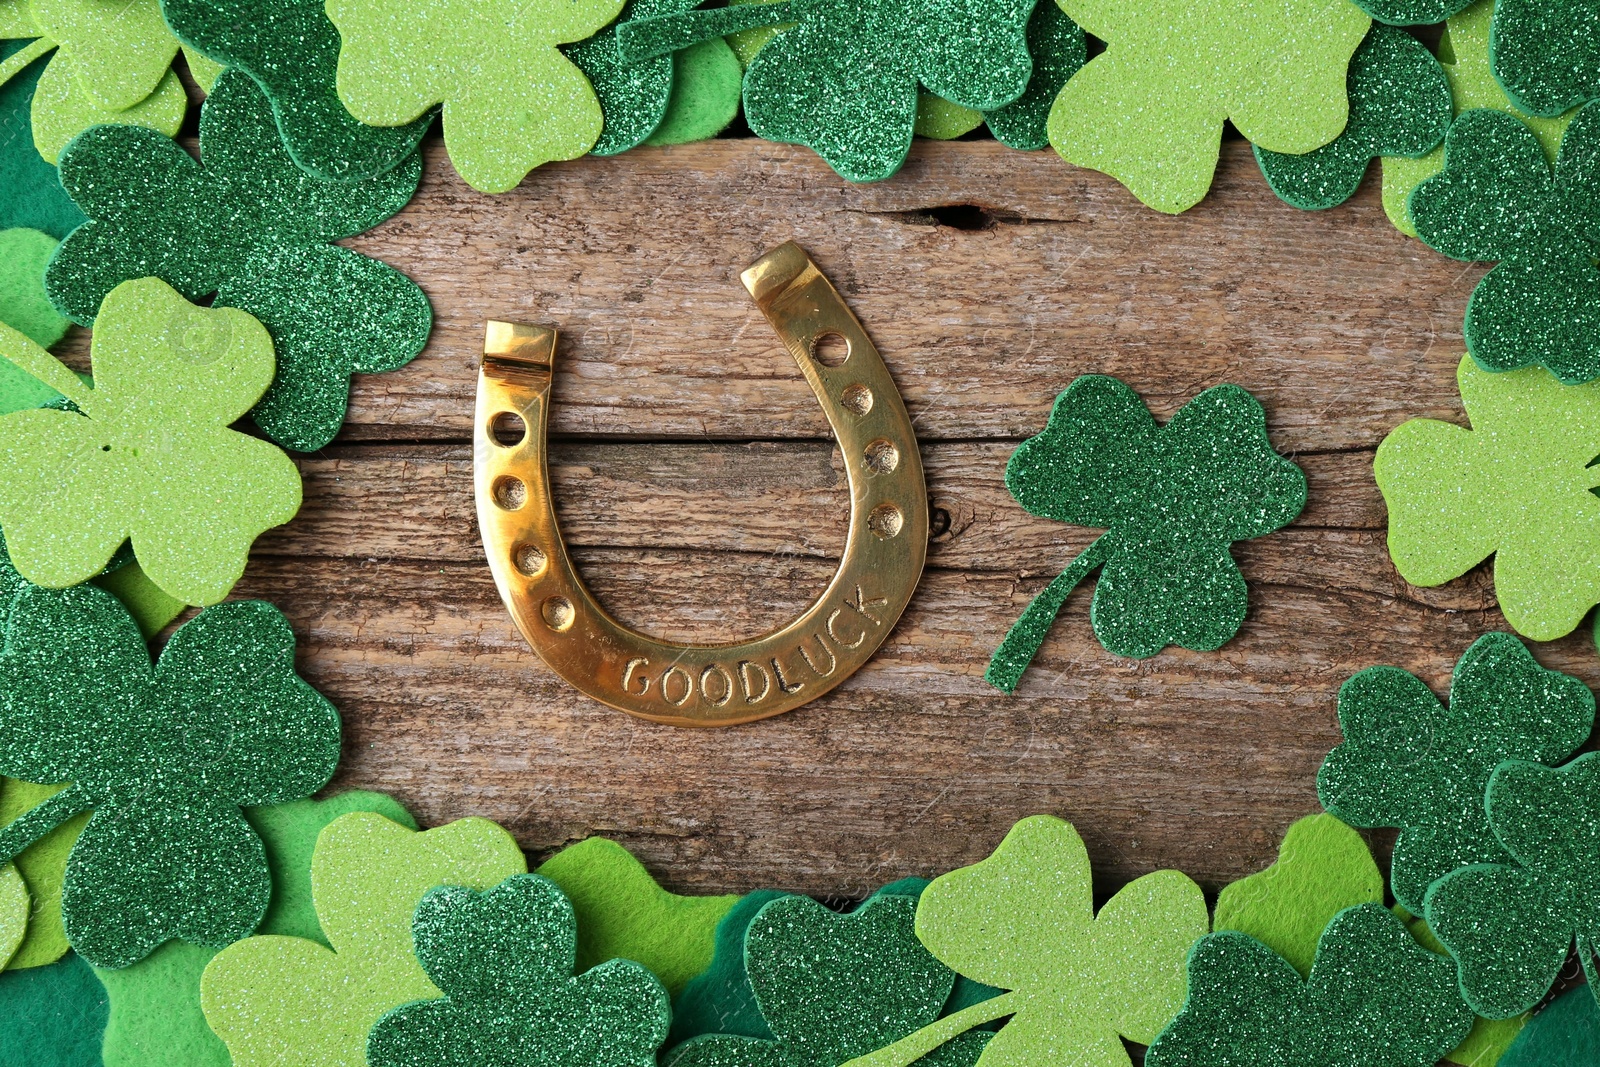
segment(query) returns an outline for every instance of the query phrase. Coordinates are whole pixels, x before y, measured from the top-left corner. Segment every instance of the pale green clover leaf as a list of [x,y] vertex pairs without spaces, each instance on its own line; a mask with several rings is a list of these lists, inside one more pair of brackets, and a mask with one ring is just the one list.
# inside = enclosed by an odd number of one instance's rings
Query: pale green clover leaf
[[589,80],[555,46],[582,41],[608,25],[620,13],[624,0],[445,0],[420,6],[407,0],[328,0],[327,12],[342,37],[336,88],[347,109],[360,121],[377,126],[402,126],[442,103],[445,143],[454,167],[468,184],[482,192],[499,193],[512,189],[532,170],[548,161],[573,159],[589,151],[603,132],[603,111]]
[[29,409],[0,417],[0,518],[13,564],[25,579],[59,589],[98,575],[124,541],[131,539],[135,556],[152,581],[181,602],[204,605],[221,601],[242,574],[250,545],[262,531],[289,521],[302,501],[299,474],[293,462],[274,445],[228,428],[252,406],[274,377],[273,349],[265,328],[243,311],[196,308],[158,278],[123,282],[101,305],[92,347],[95,388],[89,388],[39,346],[8,327],[0,327],[0,354],[66,396],[78,410]]

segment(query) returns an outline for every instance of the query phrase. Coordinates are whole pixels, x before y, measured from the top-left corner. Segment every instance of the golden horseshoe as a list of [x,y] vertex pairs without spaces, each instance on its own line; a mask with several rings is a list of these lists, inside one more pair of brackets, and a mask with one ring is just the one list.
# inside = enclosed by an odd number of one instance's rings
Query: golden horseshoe
[[[725,726],[769,717],[801,706],[838,686],[869,659],[894,627],[918,584],[926,556],[929,518],[923,471],[911,421],[882,358],[832,285],[797,245],[789,242],[763,256],[740,277],[788,348],[818,399],[846,461],[852,516],[839,571],[817,602],[790,624],[751,641],[716,645],[683,645],[661,642],[623,627],[595,601],[573,567],[557,525],[548,479],[546,439],[557,332],[553,329],[490,321],[480,368],[474,450],[477,511],[488,559],[501,597],[528,643],[555,672],[592,698],[641,718],[679,726]],[[821,361],[817,342],[832,335],[844,339],[843,361]],[[523,437],[507,445],[495,428],[520,415]]]

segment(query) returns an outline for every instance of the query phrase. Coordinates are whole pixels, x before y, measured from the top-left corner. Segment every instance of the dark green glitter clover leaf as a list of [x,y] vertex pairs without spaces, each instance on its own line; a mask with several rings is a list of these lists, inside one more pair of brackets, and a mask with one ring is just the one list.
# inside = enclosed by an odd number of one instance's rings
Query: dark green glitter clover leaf
[[1300,468],[1272,451],[1261,406],[1246,390],[1234,385],[1213,386],[1190,401],[1164,426],[1159,427],[1136,393],[1114,377],[1080,376],[1057,399],[1045,431],[1023,443],[1007,464],[1006,483],[1013,496],[1031,513],[1062,522],[1108,529],[1030,604],[991,659],[985,679],[1003,691],[1013,692],[1070,592],[1094,570],[1101,567],[1090,616],[1098,640],[1112,654],[1149,658],[1171,643],[1195,650],[1217,649],[1238,631],[1247,610],[1247,587],[1230,553],[1231,542],[1266,535],[1294,521],[1306,502],[1306,480]]
[[431,114],[395,128],[370,126],[357,121],[338,98],[335,82],[341,38],[326,12],[323,0],[161,0],[161,13],[178,39],[220,63],[250,75],[267,97],[286,150],[295,163],[317,179],[351,182],[383,173],[408,160],[431,123]]
[[[683,1043],[667,1056],[666,1067],[834,1067],[890,1044],[935,1021],[949,997],[957,976],[924,948],[915,935],[916,897],[885,891],[848,914],[833,913],[807,896],[783,896],[766,904],[748,926],[745,951],[750,986],[773,1040],[727,1034],[707,1034]],[[919,1061],[927,1067],[971,1067],[993,1034],[966,1034]]]
[[1087,61],[1087,45],[1083,30],[1064,13],[1054,0],[1039,0],[1028,23],[1027,40],[1032,62],[1032,73],[1024,94],[1008,105],[985,113],[985,122],[997,140],[1011,148],[1022,150],[1036,150],[1048,147],[1048,119],[1056,98],[1063,86]]
[[1533,116],[1552,117],[1600,96],[1600,3],[1595,0],[1496,0],[1493,14],[1489,56],[1492,73],[1508,98],[1523,111]]
[[1425,900],[1427,923],[1458,964],[1460,990],[1471,1009],[1488,1019],[1509,1018],[1538,1005],[1559,975],[1575,942],[1592,993],[1600,1001],[1600,891],[1600,753],[1590,752],[1559,769],[1523,760],[1508,760],[1497,767],[1489,781],[1485,800],[1490,827],[1510,858],[1510,863],[1473,865],[1451,873],[1430,887]]
[[247,310],[266,326],[276,347],[277,377],[250,414],[275,441],[302,452],[323,447],[338,433],[347,407],[350,375],[396,370],[420,353],[431,327],[431,308],[424,293],[403,273],[331,242],[368,230],[405,207],[421,178],[421,161],[416,154],[383,175],[355,182],[332,183],[315,180],[293,162],[282,144],[268,101],[250,76],[228,70],[218,80],[202,111],[199,140],[203,166],[176,143],[148,129],[98,126],[77,137],[62,155],[61,182],[91,220],[65,239],[46,272],[46,290],[59,309],[82,325],[92,324],[103,296],[123,280],[156,274],[192,300],[216,292],[216,304]]
[[670,1000],[657,979],[639,963],[615,958],[576,976],[577,924],[572,906],[554,882],[536,874],[514,875],[484,893],[456,885],[431,889],[417,907],[412,927],[416,956],[430,979],[445,994],[443,999],[413,1002],[391,1010],[375,1023],[368,1037],[367,1063],[382,1067],[656,1067],[656,1051],[668,1032]]
[[1474,0],[1352,0],[1358,7],[1380,23],[1392,26],[1430,25],[1443,22],[1471,4]]
[[1290,963],[1250,936],[1235,932],[1214,933],[1198,941],[1188,959],[1189,995],[1182,1011],[1146,1051],[1146,1067],[1241,1067],[1245,1065],[1293,1065],[1301,1067],[1431,1067],[1462,1040],[1471,1028],[1472,1016],[1457,993],[1451,961],[1418,945],[1401,921],[1381,905],[1368,902],[1340,912],[1322,933],[1309,977],[1304,980]]
[[112,595],[87,585],[61,590],[25,589],[14,602],[0,665],[0,773],[26,782],[73,784],[0,830],[0,860],[8,860],[56,826],[82,811],[94,810],[67,862],[61,908],[66,933],[76,952],[100,967],[127,967],[173,937],[218,948],[247,935],[262,921],[272,886],[263,844],[239,809],[306,798],[328,782],[340,757],[340,720],[335,708],[294,672],[294,634],[277,610],[262,601],[236,601],[210,608],[176,630],[154,666],[135,619]]
[[1533,131],[1512,115],[1493,109],[1475,109],[1457,116],[1446,137],[1444,171],[1418,185],[1407,202],[1420,239],[1445,255],[1464,261],[1499,261],[1475,288],[1467,306],[1464,331],[1468,351],[1486,371],[1507,371],[1531,365],[1544,366],[1567,385],[1600,377],[1600,274],[1593,259],[1600,248],[1600,106],[1585,106],[1568,125],[1553,171]]
[[1307,211],[1340,205],[1356,192],[1371,160],[1381,156],[1417,158],[1433,150],[1443,139],[1454,114],[1449,84],[1439,63],[1420,41],[1401,30],[1376,22],[1352,58],[1348,74],[1349,118],[1343,134],[1323,147],[1301,155],[1277,153],[1255,146],[1257,163],[1272,190],[1287,203]]
[[1406,671],[1382,665],[1352,675],[1339,689],[1338,714],[1345,741],[1331,751],[1318,773],[1318,797],[1328,811],[1356,827],[1400,827],[1389,876],[1395,900],[1413,914],[1422,914],[1427,887],[1458,868],[1479,863],[1505,863],[1509,858],[1491,830],[1484,806],[1484,791],[1497,765],[1510,758],[1556,764],[1582,746],[1595,724],[1595,698],[1586,685],[1575,677],[1541,667],[1517,636],[1491,632],[1475,640],[1454,667],[1448,707],[1422,681]]
[[780,2],[740,5],[630,21],[618,30],[622,56],[631,63],[672,52],[702,40],[758,27],[781,27],[748,64],[744,86],[744,114],[753,132],[769,140],[812,147],[839,175],[856,182],[878,181],[894,174],[907,157],[916,124],[919,85],[957,105],[985,112],[998,111],[1024,96],[1033,71],[1027,31],[1037,0],[995,0],[979,5],[963,0],[786,0]]

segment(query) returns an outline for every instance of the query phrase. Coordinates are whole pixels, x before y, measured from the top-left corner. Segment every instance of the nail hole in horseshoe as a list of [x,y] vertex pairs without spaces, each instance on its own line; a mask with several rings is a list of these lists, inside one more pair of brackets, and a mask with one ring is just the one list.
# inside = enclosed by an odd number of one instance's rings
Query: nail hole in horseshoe
[[904,517],[900,509],[890,503],[883,503],[874,508],[868,517],[867,525],[880,540],[888,540],[897,536],[903,528]]
[[513,412],[501,412],[491,420],[490,433],[495,442],[504,447],[511,447],[520,444],[526,436],[526,425],[521,416]]
[[574,621],[575,615],[572,603],[564,597],[555,596],[545,599],[541,609],[541,613],[547,626],[556,631],[564,631],[571,627]]
[[850,354],[850,344],[846,338],[836,332],[829,332],[820,335],[813,340],[811,348],[812,357],[820,364],[830,367],[842,366],[848,359]]
[[513,476],[503,475],[494,480],[492,489],[494,502],[503,510],[514,511],[523,507],[527,499],[527,487],[520,479]]
[[548,561],[546,554],[535,545],[523,544],[516,547],[513,551],[513,563],[518,572],[527,577],[537,577],[545,568]]

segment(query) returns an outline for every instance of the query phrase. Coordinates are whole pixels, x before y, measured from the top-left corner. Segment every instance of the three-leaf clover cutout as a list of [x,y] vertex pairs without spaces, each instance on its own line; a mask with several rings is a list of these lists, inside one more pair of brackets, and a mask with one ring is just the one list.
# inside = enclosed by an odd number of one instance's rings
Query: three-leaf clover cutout
[[1591,2],[1552,3],[1547,0],[1495,0],[1490,58],[1495,77],[1518,108],[1531,115],[1550,117],[1600,96],[1600,8]]
[[576,976],[576,916],[556,884],[536,874],[517,875],[482,893],[466,887],[446,886],[431,890],[418,905],[412,928],[417,959],[445,997],[411,1003],[392,1010],[373,1026],[366,1056],[371,1067],[516,1067],[535,1063],[549,1067],[656,1067],[656,1050],[667,1035],[671,1002],[657,979],[639,963],[614,958]]
[[1007,465],[1006,485],[1029,512],[1061,522],[1108,529],[1030,604],[991,659],[985,678],[996,687],[1013,692],[1070,592],[1096,568],[1101,568],[1090,614],[1099,641],[1114,654],[1148,658],[1172,643],[1194,650],[1217,649],[1237,632],[1247,612],[1247,587],[1229,551],[1233,541],[1265,536],[1294,520],[1306,503],[1304,472],[1272,450],[1261,405],[1245,390],[1232,384],[1212,387],[1190,401],[1162,427],[1135,393],[1118,379],[1091,374],[1077,379],[1057,398],[1045,430],[1022,444]]
[[1416,186],[1407,203],[1418,236],[1433,249],[1458,260],[1498,262],[1472,292],[1465,315],[1464,330],[1468,351],[1486,370],[1505,371],[1530,366],[1544,366],[1568,385],[1600,378],[1600,271],[1595,265],[1600,239],[1600,107],[1586,106],[1569,123],[1553,169],[1532,129],[1510,114],[1492,109],[1476,109],[1457,116],[1446,137],[1444,171]]
[[1600,486],[1600,468],[1592,463],[1600,451],[1600,384],[1565,386],[1539,367],[1492,375],[1467,357],[1458,366],[1458,386],[1472,430],[1434,419],[1412,419],[1389,433],[1377,451],[1373,472],[1389,511],[1388,551],[1400,575],[1414,586],[1436,586],[1461,576],[1494,553],[1494,588],[1501,610],[1512,629],[1535,640],[1550,640],[1571,632],[1600,597],[1600,499],[1590,490]]
[[1327,811],[1358,827],[1400,827],[1389,875],[1395,900],[1413,914],[1422,914],[1429,886],[1458,868],[1474,864],[1507,862],[1508,856],[1491,830],[1483,796],[1491,775],[1502,760],[1515,759],[1555,764],[1573,754],[1591,734],[1595,715],[1595,697],[1580,679],[1541,667],[1517,636],[1494,632],[1478,638],[1455,665],[1447,706],[1416,676],[1394,667],[1372,667],[1353,676],[1340,687],[1337,710],[1345,740],[1329,754],[1318,774],[1318,795]]
[[34,783],[73,783],[0,830],[0,860],[9,860],[45,833],[83,810],[94,810],[68,859],[61,908],[67,936],[80,955],[99,966],[126,967],[172,937],[219,948],[251,933],[266,912],[272,885],[263,843],[241,813],[242,807],[283,803],[309,796],[328,782],[340,757],[340,719],[334,707],[294,671],[294,634],[276,609],[260,601],[237,601],[208,609],[176,630],[154,665],[136,621],[113,596],[90,585],[63,590],[25,589],[14,602],[0,665],[0,774]]

